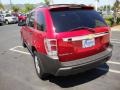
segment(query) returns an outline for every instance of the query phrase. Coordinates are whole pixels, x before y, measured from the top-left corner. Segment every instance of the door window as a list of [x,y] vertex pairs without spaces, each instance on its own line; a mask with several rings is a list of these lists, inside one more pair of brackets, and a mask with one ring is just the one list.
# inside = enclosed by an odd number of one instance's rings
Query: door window
[[27,25],[33,28],[34,26],[35,14],[34,12],[33,12],[29,14],[26,22],[27,22]]
[[43,13],[39,11],[38,13],[37,11],[37,20],[36,21],[37,25],[37,29],[41,31],[44,31],[46,27],[44,14]]

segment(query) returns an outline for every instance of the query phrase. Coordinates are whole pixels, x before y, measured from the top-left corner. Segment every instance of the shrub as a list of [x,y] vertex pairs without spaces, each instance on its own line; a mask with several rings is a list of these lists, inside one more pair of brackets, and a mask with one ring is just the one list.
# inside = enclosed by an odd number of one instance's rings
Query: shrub
[[105,20],[108,25],[111,26],[114,24],[114,18],[111,16],[107,17],[106,16]]
[[118,18],[117,19],[117,24],[120,24],[120,17]]
[[112,25],[111,21],[106,19],[107,20],[105,20],[108,25],[111,26],[112,26]]

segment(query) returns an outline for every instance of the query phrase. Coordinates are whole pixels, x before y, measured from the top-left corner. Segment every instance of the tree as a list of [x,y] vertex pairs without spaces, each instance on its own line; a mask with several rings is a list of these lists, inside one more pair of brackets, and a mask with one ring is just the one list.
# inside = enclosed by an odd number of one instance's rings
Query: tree
[[17,6],[12,6],[12,7],[13,12],[17,12],[21,9]]
[[114,9],[114,21],[115,25],[117,22],[118,14],[118,10],[120,10],[120,1],[118,0],[116,0],[114,4],[113,11]]
[[45,2],[48,6],[50,4],[50,0],[45,0]]
[[4,9],[4,6],[1,2],[0,5],[0,9]]
[[34,5],[32,4],[25,4],[25,8],[26,12],[28,12],[32,10],[33,8],[34,10]]

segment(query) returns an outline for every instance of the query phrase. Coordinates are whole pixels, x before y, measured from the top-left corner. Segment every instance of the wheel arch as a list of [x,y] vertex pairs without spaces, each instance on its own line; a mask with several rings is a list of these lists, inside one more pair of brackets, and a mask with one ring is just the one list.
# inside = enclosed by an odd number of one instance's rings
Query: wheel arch
[[34,55],[34,51],[38,52],[37,51],[37,49],[33,46],[32,45],[31,50]]

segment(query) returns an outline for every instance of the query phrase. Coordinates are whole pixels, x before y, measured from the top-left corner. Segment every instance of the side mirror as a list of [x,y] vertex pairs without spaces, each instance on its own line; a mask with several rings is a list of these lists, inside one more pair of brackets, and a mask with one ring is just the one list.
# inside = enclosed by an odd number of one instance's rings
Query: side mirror
[[45,27],[44,29],[44,25],[41,25],[41,31],[44,31]]
[[38,24],[37,26],[38,30],[43,31],[44,31],[45,27],[43,24],[41,25]]
[[18,26],[26,26],[26,21],[19,21],[18,24]]

